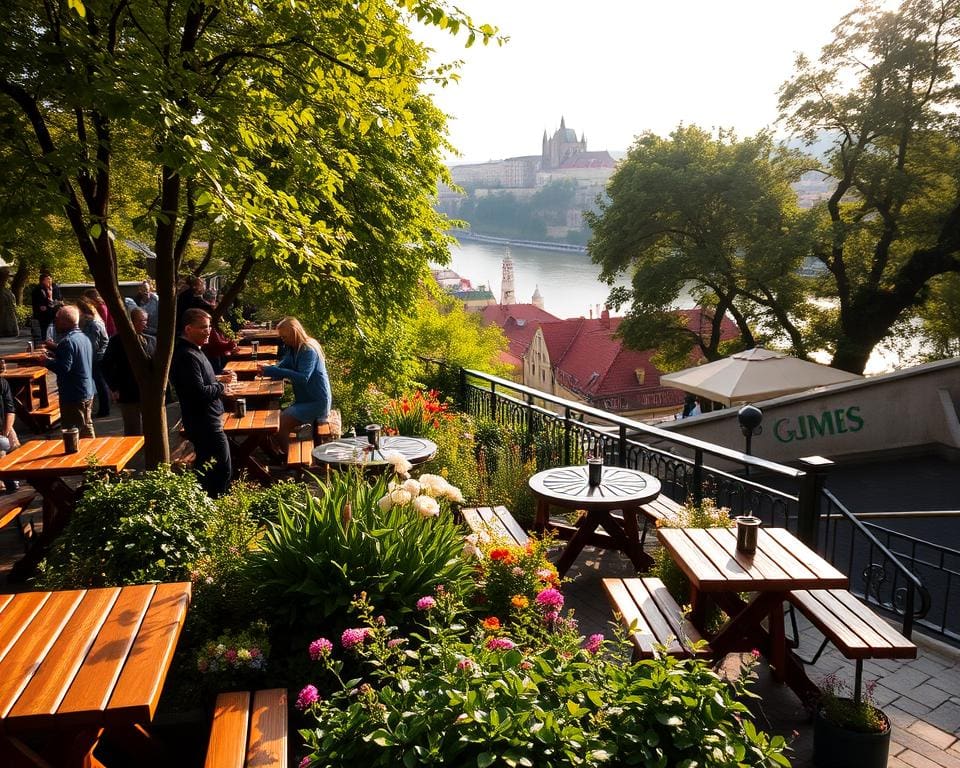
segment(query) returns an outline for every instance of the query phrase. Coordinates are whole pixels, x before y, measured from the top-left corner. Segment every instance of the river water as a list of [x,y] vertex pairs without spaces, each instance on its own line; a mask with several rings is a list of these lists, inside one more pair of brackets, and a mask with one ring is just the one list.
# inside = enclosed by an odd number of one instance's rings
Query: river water
[[[588,254],[562,251],[550,251],[511,246],[509,250],[514,263],[514,284],[517,303],[530,303],[535,290],[539,289],[544,301],[544,309],[559,318],[583,317],[597,316],[598,308],[605,304],[611,287],[599,280],[599,266],[592,263]],[[502,262],[507,253],[507,246],[466,240],[451,246],[451,269],[472,282],[474,287],[484,285],[490,288],[496,300],[500,299]],[[694,306],[689,296],[683,296],[677,307],[686,308]],[[616,285],[629,285],[629,280],[623,276]]]

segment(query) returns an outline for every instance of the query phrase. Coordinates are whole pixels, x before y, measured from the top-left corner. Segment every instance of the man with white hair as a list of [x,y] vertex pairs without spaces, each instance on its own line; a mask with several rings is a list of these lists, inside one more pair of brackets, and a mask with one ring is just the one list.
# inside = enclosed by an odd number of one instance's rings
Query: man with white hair
[[63,306],[58,311],[54,320],[56,329],[60,337],[51,357],[41,351],[36,357],[38,363],[56,373],[62,426],[66,428],[77,427],[80,437],[95,437],[92,416],[92,406],[95,389],[92,375],[93,359],[92,345],[87,337],[79,328],[79,309],[75,306]]
[[[118,403],[123,419],[124,435],[142,435],[142,415],[139,387],[120,337],[116,335],[110,339],[103,359],[102,368],[114,400]],[[131,320],[139,342],[146,355],[151,361],[156,349],[156,339],[147,333],[148,313],[143,308],[135,308],[130,313]]]

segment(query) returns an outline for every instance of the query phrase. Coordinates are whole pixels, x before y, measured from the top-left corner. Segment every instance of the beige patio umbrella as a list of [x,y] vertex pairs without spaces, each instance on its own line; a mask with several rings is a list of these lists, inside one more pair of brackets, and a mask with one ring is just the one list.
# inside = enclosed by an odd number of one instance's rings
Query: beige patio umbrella
[[738,403],[759,401],[823,386],[860,379],[861,376],[766,349],[757,347],[720,360],[661,376],[660,380],[663,385],[680,389],[728,406]]

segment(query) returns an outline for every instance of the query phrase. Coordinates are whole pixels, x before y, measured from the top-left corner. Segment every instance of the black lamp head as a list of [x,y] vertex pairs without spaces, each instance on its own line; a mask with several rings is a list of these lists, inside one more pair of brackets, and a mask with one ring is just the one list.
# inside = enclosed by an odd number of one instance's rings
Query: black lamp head
[[745,405],[738,412],[738,420],[742,431],[744,435],[751,435],[755,433],[762,422],[763,414],[760,409],[752,405]]

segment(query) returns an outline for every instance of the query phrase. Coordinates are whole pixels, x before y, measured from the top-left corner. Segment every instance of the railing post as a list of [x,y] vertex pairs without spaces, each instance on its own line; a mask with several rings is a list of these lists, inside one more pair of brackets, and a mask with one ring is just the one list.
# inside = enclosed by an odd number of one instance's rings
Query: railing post
[[703,499],[703,453],[702,449],[696,449],[693,474],[693,495],[694,503],[698,508],[701,504]]
[[469,411],[468,407],[467,390],[467,380],[466,369],[462,366],[460,366],[458,380],[459,400],[460,406],[463,411]]
[[497,422],[496,396],[496,384],[492,380],[490,383],[490,417],[492,421]]
[[533,397],[532,393],[527,393],[526,398],[525,423],[525,445],[524,449],[526,454],[523,458],[528,459],[534,452],[533,419]]
[[831,460],[818,456],[803,457],[799,460],[806,471],[800,479],[798,521],[798,538],[810,547],[815,548],[818,540],[821,511],[821,494],[826,478],[827,468],[833,464]]
[[564,412],[564,444],[563,449],[564,461],[564,465],[568,465],[571,463],[570,452],[570,407],[565,405]]
[[626,427],[625,425],[621,424],[618,431],[618,466],[623,467],[627,467],[627,450]]

